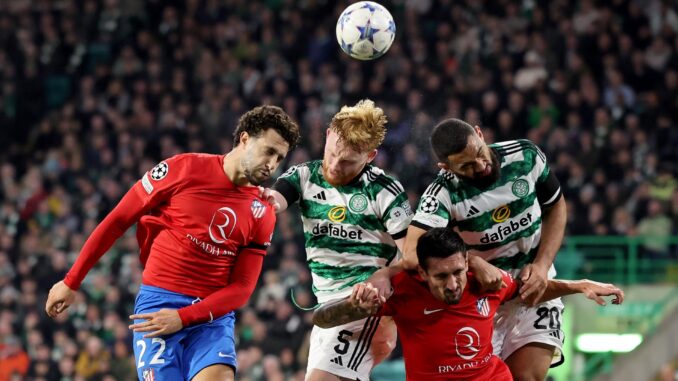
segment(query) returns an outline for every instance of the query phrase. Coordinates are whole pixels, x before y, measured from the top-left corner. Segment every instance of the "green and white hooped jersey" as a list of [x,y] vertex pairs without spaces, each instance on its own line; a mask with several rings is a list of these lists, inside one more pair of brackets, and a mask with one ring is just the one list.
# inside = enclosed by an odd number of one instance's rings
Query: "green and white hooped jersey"
[[352,286],[369,278],[375,271],[388,265],[396,256],[398,251],[394,240],[404,237],[413,214],[405,192],[401,184],[378,168],[368,164],[360,176],[348,185],[335,187],[326,182],[322,174],[322,160],[306,162],[293,167],[279,177],[273,188],[285,197],[289,205],[298,200],[302,218],[308,264],[312,273],[314,293],[320,303],[350,295]]
[[[441,171],[422,196],[411,225],[426,229],[449,226],[461,236],[470,252],[479,255],[496,266],[509,271],[520,269],[534,260],[540,242],[542,218],[542,209],[553,205],[561,198],[560,184],[548,166],[544,155],[538,147],[528,140],[515,140],[489,145],[498,157],[501,166],[499,179],[489,187],[481,190],[461,180],[448,171]],[[551,277],[555,274],[551,268]]]

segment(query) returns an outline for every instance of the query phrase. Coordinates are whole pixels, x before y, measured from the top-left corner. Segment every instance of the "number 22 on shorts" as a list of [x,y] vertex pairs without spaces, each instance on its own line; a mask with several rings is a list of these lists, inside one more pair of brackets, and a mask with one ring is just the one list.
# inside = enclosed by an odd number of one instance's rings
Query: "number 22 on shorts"
[[[165,350],[166,346],[165,340],[160,338],[152,338],[152,344],[159,344],[159,347],[154,356],[150,359],[149,365],[157,365],[165,363],[165,359],[161,358],[162,355]],[[140,347],[139,360],[136,368],[142,368],[145,364],[143,357],[146,351],[147,347],[146,341],[142,340],[137,340],[136,345]]]

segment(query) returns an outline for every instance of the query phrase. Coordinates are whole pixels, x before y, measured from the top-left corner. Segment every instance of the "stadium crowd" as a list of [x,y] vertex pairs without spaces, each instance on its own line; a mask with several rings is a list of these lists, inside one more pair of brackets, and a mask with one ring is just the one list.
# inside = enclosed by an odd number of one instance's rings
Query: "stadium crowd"
[[[282,167],[322,156],[326,124],[339,107],[369,97],[387,112],[389,132],[375,163],[397,177],[407,188],[412,206],[437,170],[427,142],[430,129],[443,117],[458,117],[481,126],[489,141],[528,138],[542,146],[561,183],[568,202],[569,235],[670,235],[678,232],[678,13],[676,2],[659,0],[551,1],[396,0],[383,2],[395,16],[398,36],[389,53],[375,62],[359,62],[341,53],[334,37],[334,23],[346,3],[332,1],[254,0],[54,0],[0,1],[0,380],[131,380],[136,376],[128,318],[141,277],[134,231],[128,232],[103,259],[84,284],[68,314],[52,322],[42,310],[48,288],[63,277],[89,233],[135,181],[161,159],[182,152],[228,152],[237,118],[251,106],[266,103],[280,105],[301,124],[303,141]],[[237,314],[239,380],[303,380],[311,315],[292,305],[291,291],[300,307],[314,305],[301,234],[295,213],[282,213],[258,288],[249,306]],[[646,242],[643,255],[662,258],[678,257],[662,239]]]

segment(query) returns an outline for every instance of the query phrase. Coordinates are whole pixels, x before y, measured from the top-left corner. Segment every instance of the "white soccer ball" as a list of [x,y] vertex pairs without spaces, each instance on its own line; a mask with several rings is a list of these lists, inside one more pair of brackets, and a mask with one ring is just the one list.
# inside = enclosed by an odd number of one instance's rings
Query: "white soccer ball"
[[352,57],[361,60],[372,60],[382,56],[391,46],[395,37],[396,27],[392,16],[386,8],[379,4],[371,1],[361,1],[351,5],[344,10],[338,20],[336,27],[336,34],[338,42],[342,50]]

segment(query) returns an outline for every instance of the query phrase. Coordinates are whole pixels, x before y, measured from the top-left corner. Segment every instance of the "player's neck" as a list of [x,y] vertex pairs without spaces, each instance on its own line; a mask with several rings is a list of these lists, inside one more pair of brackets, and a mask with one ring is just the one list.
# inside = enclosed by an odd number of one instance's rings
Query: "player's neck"
[[240,153],[234,150],[224,155],[223,165],[222,167],[226,175],[231,181],[231,182],[237,186],[250,186],[252,185],[246,177],[244,172],[241,168],[240,161],[241,163]]

